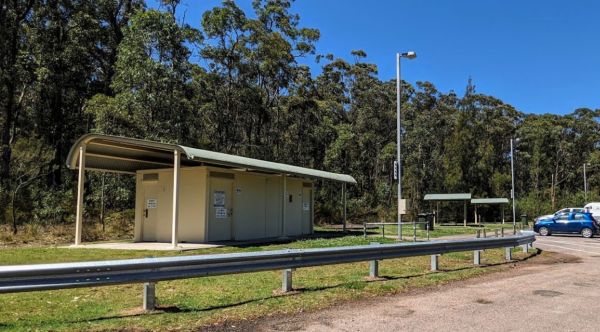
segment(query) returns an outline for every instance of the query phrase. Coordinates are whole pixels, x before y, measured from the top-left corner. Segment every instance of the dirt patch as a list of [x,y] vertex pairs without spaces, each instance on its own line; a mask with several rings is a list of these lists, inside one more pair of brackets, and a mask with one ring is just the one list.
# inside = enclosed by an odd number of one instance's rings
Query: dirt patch
[[[529,273],[543,266],[552,264],[575,263],[581,262],[580,258],[576,256],[561,253],[547,252],[538,249],[537,253],[523,260],[488,267],[497,271],[473,278],[455,281],[444,284],[443,289],[462,287],[475,284],[483,283],[502,278],[506,278]],[[302,329],[304,321],[308,320],[321,322],[325,327],[328,320],[327,315],[321,310],[313,312],[304,312],[301,314],[292,314],[274,315],[267,318],[261,318],[251,321],[245,321],[225,322],[204,327],[198,331],[262,331],[266,330],[289,331],[295,331]],[[346,307],[352,306],[361,307],[366,307],[382,301],[384,297],[395,296],[390,294],[379,297],[366,298],[350,302],[338,303]],[[403,296],[412,296],[422,294],[433,291],[440,291],[443,286],[437,285],[432,286],[423,287],[402,292]],[[491,304],[494,302],[486,299],[479,299],[474,302],[481,304]],[[408,317],[415,312],[411,309],[407,308],[405,313]],[[549,296],[547,295],[537,294],[541,296]],[[394,315],[398,316],[397,311]]]

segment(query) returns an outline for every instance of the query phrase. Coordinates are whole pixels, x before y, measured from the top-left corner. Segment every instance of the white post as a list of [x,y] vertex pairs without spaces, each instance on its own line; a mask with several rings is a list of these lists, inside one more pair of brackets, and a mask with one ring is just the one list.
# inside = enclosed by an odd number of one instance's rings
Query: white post
[[477,205],[475,205],[474,208],[474,220],[477,225],[478,223],[477,209]]
[[401,54],[397,52],[396,57],[396,86],[397,120],[397,157],[396,155],[397,163],[397,175],[398,179],[397,190],[397,197],[398,213],[397,217],[398,229],[398,241],[402,241],[402,226],[401,221],[402,217],[400,212],[401,193],[402,195],[401,182],[402,184],[401,177],[402,176],[401,169],[401,103],[401,83],[400,66],[400,62]]
[[511,168],[511,177],[512,187],[511,194],[512,202],[513,234],[516,234],[516,220],[515,193],[515,189],[514,168],[514,156],[513,139],[511,138],[510,142],[510,146],[511,154],[510,152]]
[[464,204],[464,211],[463,216],[464,214],[464,218],[463,222],[465,227],[467,226],[467,202],[465,199]]
[[287,177],[284,173],[282,181],[283,182],[282,201],[282,212],[281,231],[281,235],[284,236],[286,235],[285,228],[286,211],[287,201]]
[[174,150],[174,162],[173,185],[173,199],[172,222],[172,244],[173,248],[176,248],[178,244],[178,224],[179,202],[179,195],[180,161],[180,154],[178,150]]
[[76,220],[75,241],[75,245],[80,245],[81,243],[82,226],[83,212],[83,196],[85,176],[85,153],[86,149],[84,145],[80,147],[79,152],[78,178],[77,202],[76,211]]
[[310,233],[313,234],[314,232],[314,222],[315,198],[316,193],[315,189],[315,185],[313,181],[312,185],[311,196],[311,216]]
[[584,204],[587,203],[587,185],[586,168],[586,163],[583,164],[583,168],[584,186]]
[[346,210],[346,184],[345,181],[342,185],[342,191],[343,209],[343,232],[345,232],[347,231]]

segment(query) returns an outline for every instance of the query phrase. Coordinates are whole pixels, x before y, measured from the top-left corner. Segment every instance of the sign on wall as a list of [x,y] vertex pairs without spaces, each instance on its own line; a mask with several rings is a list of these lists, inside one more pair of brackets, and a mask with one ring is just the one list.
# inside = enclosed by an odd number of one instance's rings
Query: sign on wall
[[149,199],[147,199],[147,203],[146,208],[149,209],[153,209],[157,208],[157,199],[151,198]]
[[225,191],[214,191],[213,203],[214,207],[223,207],[225,206],[225,202],[226,196]]
[[216,207],[215,210],[215,218],[218,219],[226,219],[227,217],[227,209],[224,207]]
[[308,202],[303,202],[303,210],[306,211],[310,211],[310,203]]

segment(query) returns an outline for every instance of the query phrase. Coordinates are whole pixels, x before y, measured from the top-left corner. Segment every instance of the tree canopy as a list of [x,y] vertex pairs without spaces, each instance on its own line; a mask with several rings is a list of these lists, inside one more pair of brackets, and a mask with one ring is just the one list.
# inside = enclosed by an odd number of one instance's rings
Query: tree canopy
[[[244,12],[234,1],[228,0],[204,13],[197,29],[177,16],[179,1],[164,1],[159,9],[149,9],[143,0],[13,0],[0,3],[0,221],[59,223],[73,218],[74,174],[65,168],[65,159],[72,142],[84,133],[95,132],[186,144],[216,151],[351,174],[359,183],[349,189],[350,216],[358,221],[394,218],[396,185],[393,174],[396,146],[396,108],[395,81],[379,79],[377,65],[368,62],[367,52],[358,49],[342,57],[318,49],[319,29],[303,26],[291,0],[254,0],[251,13]],[[582,108],[565,115],[523,113],[498,98],[479,93],[473,81],[465,79],[465,95],[438,91],[433,82],[403,83],[402,116],[402,179],[404,196],[411,201],[410,216],[431,209],[422,200],[425,193],[470,192],[479,197],[510,197],[511,184],[509,139],[520,138],[516,148],[516,189],[520,210],[531,215],[550,211],[564,205],[584,204],[582,165],[589,162],[589,199],[600,199],[600,109]],[[131,209],[134,182],[126,176],[89,174],[86,217],[98,214],[101,179],[107,189],[106,209]],[[339,188],[330,183],[318,183],[318,218],[333,222],[340,219],[337,203]],[[306,59],[314,59],[320,68],[317,74],[304,64]]]

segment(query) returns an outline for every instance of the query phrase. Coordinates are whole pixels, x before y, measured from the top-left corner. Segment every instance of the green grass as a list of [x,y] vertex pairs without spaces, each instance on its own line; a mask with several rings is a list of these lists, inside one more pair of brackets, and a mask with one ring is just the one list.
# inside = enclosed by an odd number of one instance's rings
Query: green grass
[[[192,330],[199,327],[221,322],[251,319],[272,315],[316,310],[354,299],[401,292],[419,287],[424,287],[477,276],[500,269],[501,265],[482,268],[472,266],[472,252],[442,255],[439,266],[446,272],[433,273],[429,271],[429,257],[418,257],[380,261],[380,275],[387,277],[384,281],[368,282],[364,280],[369,270],[367,262],[298,269],[294,272],[294,287],[300,291],[296,294],[281,296],[277,293],[281,286],[281,271],[274,271],[189,279],[157,283],[156,293],[161,311],[153,314],[141,314],[139,310],[142,300],[142,285],[139,284],[0,295],[0,330],[17,331],[30,330],[87,331],[120,329],[151,330]],[[173,252],[50,248],[9,248],[0,251],[0,264],[40,263],[173,255]],[[286,248],[304,248],[366,244],[372,241],[357,235],[338,238],[306,240],[286,244],[268,245],[241,248],[225,247],[182,252],[181,255],[267,250]],[[503,250],[488,250],[483,255],[483,262],[487,264],[503,263]],[[527,254],[515,252],[515,259],[524,258]],[[379,242],[393,242],[393,240],[380,238]]]

